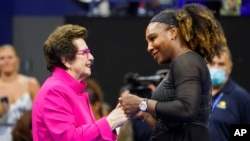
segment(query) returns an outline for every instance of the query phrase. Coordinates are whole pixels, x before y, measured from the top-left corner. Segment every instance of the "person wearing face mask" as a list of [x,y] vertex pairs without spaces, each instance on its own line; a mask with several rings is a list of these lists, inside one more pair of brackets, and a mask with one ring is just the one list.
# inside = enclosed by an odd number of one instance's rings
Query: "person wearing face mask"
[[212,83],[212,108],[209,120],[209,130],[210,136],[212,141],[226,141],[230,140],[230,126],[233,124],[250,124],[250,96],[248,92],[231,78],[230,75],[232,71],[233,65],[232,59],[230,51],[228,47],[224,47],[222,50],[221,56],[215,56],[212,60],[212,62],[208,64],[208,66]]

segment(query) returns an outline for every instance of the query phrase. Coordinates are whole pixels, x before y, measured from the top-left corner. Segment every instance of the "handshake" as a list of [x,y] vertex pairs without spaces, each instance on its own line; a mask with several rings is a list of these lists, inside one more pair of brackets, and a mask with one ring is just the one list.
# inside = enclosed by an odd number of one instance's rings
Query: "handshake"
[[130,118],[142,118],[144,114],[144,113],[147,109],[147,99],[142,98],[137,96],[133,94],[130,94],[129,91],[124,91],[119,98],[119,102],[114,110],[112,110],[108,116],[106,118],[112,129],[113,130],[121,126],[127,122]]

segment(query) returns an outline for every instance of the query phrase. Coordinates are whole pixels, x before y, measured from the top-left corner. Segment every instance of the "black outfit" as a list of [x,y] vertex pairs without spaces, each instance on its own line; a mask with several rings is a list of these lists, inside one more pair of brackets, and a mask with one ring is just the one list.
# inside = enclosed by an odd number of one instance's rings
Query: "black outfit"
[[158,101],[155,108],[156,117],[156,124],[153,130],[153,133],[151,137],[151,141],[206,141],[210,141],[209,135],[207,127],[208,122],[209,114],[211,110],[211,83],[209,71],[205,62],[203,58],[194,51],[190,51],[180,55],[170,64],[170,70],[166,76],[158,86],[151,98]]
[[209,122],[209,130],[210,136],[212,141],[229,141],[230,139],[230,125],[235,124],[250,124],[250,96],[248,92],[246,90],[236,83],[231,79],[229,79],[229,81],[225,84],[224,88],[213,97],[213,107],[210,115]]

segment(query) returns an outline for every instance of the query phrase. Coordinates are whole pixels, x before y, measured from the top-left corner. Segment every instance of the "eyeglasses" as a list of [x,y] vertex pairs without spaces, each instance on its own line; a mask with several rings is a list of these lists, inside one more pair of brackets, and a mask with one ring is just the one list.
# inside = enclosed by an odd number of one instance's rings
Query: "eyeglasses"
[[86,55],[87,58],[89,58],[89,56],[90,52],[91,54],[90,49],[86,48],[88,49],[85,49],[77,51],[77,54],[82,55]]

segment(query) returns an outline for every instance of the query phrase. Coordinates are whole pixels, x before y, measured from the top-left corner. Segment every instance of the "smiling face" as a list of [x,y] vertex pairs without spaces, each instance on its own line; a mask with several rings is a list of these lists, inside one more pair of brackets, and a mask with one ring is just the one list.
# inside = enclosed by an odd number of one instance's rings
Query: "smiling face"
[[19,67],[19,58],[14,50],[12,46],[6,45],[2,47],[1,46],[0,53],[0,70],[2,74],[8,74],[6,75],[13,73],[13,72],[17,72]]
[[67,68],[68,68],[66,71],[77,80],[80,81],[84,80],[91,75],[91,66],[93,62],[94,58],[92,54],[88,51],[85,51],[89,48],[88,47],[85,41],[81,38],[74,38],[72,42],[78,50],[76,54],[76,56],[74,60],[70,61],[68,61],[63,58],[62,57],[62,61]]
[[165,24],[157,22],[153,22],[148,25],[146,29],[146,40],[148,44],[148,46],[147,50],[153,57],[157,62],[159,64],[164,64],[172,62],[175,56],[175,52],[174,47],[173,40],[176,36],[175,29],[175,27],[171,27]]

